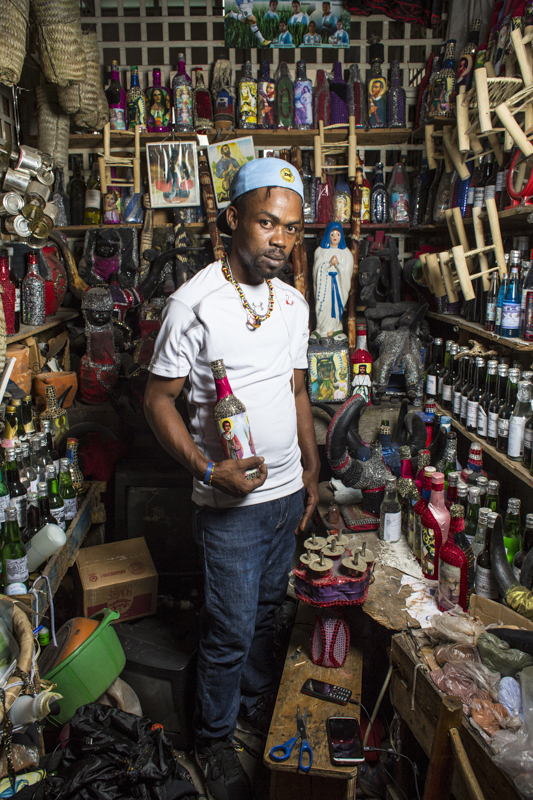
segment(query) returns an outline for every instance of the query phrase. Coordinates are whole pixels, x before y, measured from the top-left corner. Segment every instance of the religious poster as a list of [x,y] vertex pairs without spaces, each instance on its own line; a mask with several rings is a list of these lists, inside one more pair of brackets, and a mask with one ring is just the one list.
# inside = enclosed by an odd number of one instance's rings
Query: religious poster
[[348,346],[335,345],[326,345],[311,343],[308,352],[308,393],[311,401],[322,402],[344,402],[350,397],[350,363]]
[[310,2],[302,0],[235,0],[224,0],[225,30],[225,43],[227,47],[238,48],[263,47],[285,49],[293,49],[297,47],[312,48],[348,48],[350,44],[350,13],[344,9],[340,0],[329,0]]
[[151,207],[156,208],[175,206],[198,206],[200,202],[200,193],[196,144],[192,142],[167,142],[159,144],[146,144],[148,173]]
[[215,191],[216,202],[217,208],[221,209],[227,207],[230,201],[229,190],[234,175],[243,164],[254,159],[255,155],[253,138],[251,136],[210,145],[208,149],[208,159]]

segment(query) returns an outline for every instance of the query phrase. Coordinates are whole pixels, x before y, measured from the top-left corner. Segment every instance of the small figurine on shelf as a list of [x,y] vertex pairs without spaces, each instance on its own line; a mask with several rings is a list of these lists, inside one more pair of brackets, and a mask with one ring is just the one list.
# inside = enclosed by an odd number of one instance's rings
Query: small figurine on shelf
[[313,272],[316,310],[317,326],[313,334],[316,338],[344,334],[342,326],[342,317],[350,289],[354,264],[352,253],[346,245],[341,224],[337,222],[330,222],[327,226],[320,245],[315,252]]

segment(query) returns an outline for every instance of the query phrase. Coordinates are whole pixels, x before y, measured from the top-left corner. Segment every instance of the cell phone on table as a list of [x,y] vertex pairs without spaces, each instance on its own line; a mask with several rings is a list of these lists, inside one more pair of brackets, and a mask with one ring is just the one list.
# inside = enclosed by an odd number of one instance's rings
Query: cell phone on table
[[326,724],[328,740],[331,760],[334,765],[352,765],[364,762],[365,758],[359,723],[355,717],[328,717]]
[[314,679],[307,679],[302,687],[301,692],[308,695],[324,700],[342,705],[347,705],[353,692],[348,688],[336,686],[326,682]]

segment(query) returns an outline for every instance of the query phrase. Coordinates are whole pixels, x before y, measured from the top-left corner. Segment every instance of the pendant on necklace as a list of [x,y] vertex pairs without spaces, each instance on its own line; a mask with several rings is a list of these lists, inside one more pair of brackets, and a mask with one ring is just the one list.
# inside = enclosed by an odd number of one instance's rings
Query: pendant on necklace
[[259,328],[261,323],[260,321],[257,321],[257,317],[247,312],[247,323],[246,323],[248,328],[253,331]]

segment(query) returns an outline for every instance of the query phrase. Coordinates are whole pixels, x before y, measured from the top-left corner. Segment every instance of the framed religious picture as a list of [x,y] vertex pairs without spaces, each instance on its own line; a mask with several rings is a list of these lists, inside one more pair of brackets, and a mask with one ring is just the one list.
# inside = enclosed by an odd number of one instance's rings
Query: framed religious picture
[[316,0],[312,2],[305,0],[224,0],[225,47],[238,48],[264,47],[280,49],[293,49],[297,47],[348,48],[350,43],[350,14],[343,6],[341,0]]
[[328,337],[323,337],[319,340],[311,339],[308,351],[308,393],[311,401],[328,403],[333,402],[344,403],[350,396],[350,356],[347,336],[339,336],[338,338]]
[[198,170],[196,143],[192,142],[166,142],[146,145],[150,198],[152,208],[157,208],[173,206],[200,206],[200,188]]
[[222,142],[208,146],[208,157],[214,188],[217,208],[221,209],[227,207],[230,201],[229,190],[234,175],[243,164],[254,159],[255,155],[253,138],[251,136]]

